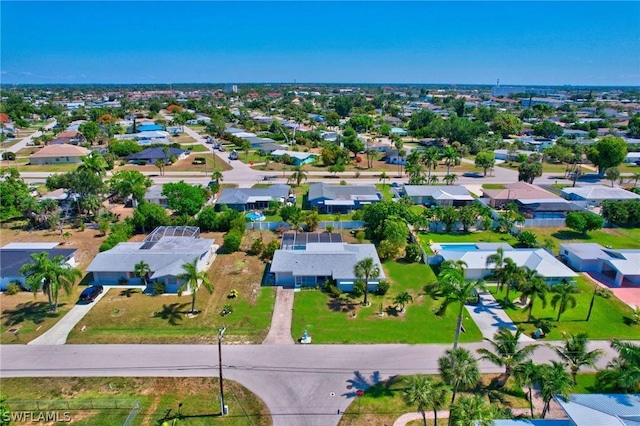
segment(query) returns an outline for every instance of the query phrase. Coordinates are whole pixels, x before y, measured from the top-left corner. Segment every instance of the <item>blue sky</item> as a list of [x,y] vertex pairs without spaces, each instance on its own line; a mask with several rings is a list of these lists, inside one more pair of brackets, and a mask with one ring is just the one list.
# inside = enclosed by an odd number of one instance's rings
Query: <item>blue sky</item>
[[499,78],[502,84],[555,85],[640,85],[640,2],[342,2],[206,2],[186,2],[4,1],[0,5],[1,21],[0,77],[3,84],[22,83],[67,83],[294,82],[492,84]]

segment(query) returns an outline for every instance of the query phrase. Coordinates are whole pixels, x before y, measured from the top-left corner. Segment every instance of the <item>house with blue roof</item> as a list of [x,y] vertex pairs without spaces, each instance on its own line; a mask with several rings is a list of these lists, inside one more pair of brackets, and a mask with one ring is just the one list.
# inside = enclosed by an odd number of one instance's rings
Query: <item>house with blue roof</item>
[[175,156],[178,161],[187,158],[190,153],[189,151],[171,147],[172,148],[166,148],[156,147],[154,148],[148,148],[138,153],[131,154],[125,158],[129,163],[139,164],[143,163],[148,164],[152,164],[161,159],[166,164],[171,164],[171,157]]
[[264,188],[227,188],[223,189],[221,194],[216,203],[216,207],[219,211],[220,206],[226,206],[231,209],[239,211],[256,210],[265,209],[269,207],[269,203],[273,201],[283,203],[289,198],[290,185],[277,184]]
[[277,160],[284,156],[284,155],[288,155],[291,159],[293,164],[297,166],[313,163],[316,156],[318,155],[310,152],[289,151],[281,149],[271,152],[272,157]]
[[349,185],[332,185],[324,183],[314,183],[310,185],[307,198],[310,206],[322,213],[346,213],[352,210],[360,209],[367,205],[378,202],[382,200],[382,196],[374,185],[361,185],[357,186]]

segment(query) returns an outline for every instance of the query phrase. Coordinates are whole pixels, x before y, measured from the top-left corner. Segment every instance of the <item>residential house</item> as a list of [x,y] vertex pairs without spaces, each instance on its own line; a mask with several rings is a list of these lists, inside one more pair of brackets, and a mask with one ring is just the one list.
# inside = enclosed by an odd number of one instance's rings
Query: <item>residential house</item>
[[310,206],[323,213],[345,213],[350,211],[359,209],[367,205],[380,201],[382,196],[374,185],[347,186],[343,185],[331,185],[323,183],[314,183],[310,185],[308,193],[308,199]]
[[50,258],[58,256],[63,256],[64,262],[75,268],[76,262],[74,255],[77,249],[63,249],[57,248],[60,243],[55,242],[51,243],[10,243],[0,248],[0,290],[5,291],[9,283],[14,282],[18,282],[25,289],[25,277],[20,271],[23,265],[32,263],[31,255],[35,253],[40,253],[44,252],[48,253]]
[[595,243],[560,244],[560,257],[570,266],[576,270],[582,272],[594,272],[601,275],[604,281],[611,282],[613,286],[619,287],[625,284],[632,286],[636,286],[640,285],[640,250],[636,249],[615,249],[607,248]]
[[161,160],[166,164],[171,164],[171,157],[175,156],[178,161],[187,158],[190,152],[189,151],[176,148],[166,148],[157,147],[153,148],[148,148],[138,153],[132,154],[126,157],[128,162],[136,164],[154,164],[156,161]]
[[465,270],[467,279],[482,279],[492,275],[495,269],[495,264],[487,265],[487,258],[496,253],[498,248],[503,248],[504,256],[510,258],[520,267],[526,267],[537,272],[548,283],[553,284],[565,279],[570,280],[579,276],[544,249],[516,249],[505,243],[435,243],[430,246],[435,254],[430,263],[438,264],[444,261],[463,261],[467,266]]
[[338,133],[337,132],[325,131],[320,131],[321,138],[325,141],[329,141],[333,142],[337,141],[338,137]]
[[569,187],[562,189],[562,195],[566,198],[570,200],[586,202],[590,206],[601,205],[604,201],[611,200],[636,200],[640,199],[640,195],[634,193],[617,187],[610,187],[599,185],[589,185],[591,186],[579,187]]
[[272,201],[283,203],[289,199],[290,187],[289,185],[276,184],[265,188],[224,188],[219,198],[216,203],[216,207],[224,205],[234,210],[241,211],[266,209]]
[[[640,161],[640,152],[629,152],[626,156],[624,160],[625,163],[636,163]],[[639,170],[637,171],[640,171],[640,167]]]
[[76,130],[66,131],[58,133],[53,140],[49,141],[48,145],[65,144],[78,145],[85,142],[84,135],[80,132]]
[[436,186],[418,185],[404,185],[400,191],[400,195],[409,197],[416,205],[435,206],[462,206],[470,204],[474,201],[473,197],[465,187],[457,185]]
[[149,203],[156,204],[166,208],[168,208],[168,201],[166,196],[162,194],[163,185],[152,185],[147,191],[144,196],[144,200]]
[[560,198],[554,194],[535,185],[520,181],[509,184],[505,184],[503,189],[482,189],[483,198],[488,198],[488,204],[494,208],[501,208],[516,200],[535,200]]
[[156,124],[142,124],[144,125],[139,125],[136,130],[139,132],[160,131],[164,131],[164,127],[160,125]]
[[583,208],[574,203],[558,197],[552,197],[554,198],[538,199],[520,199],[514,200],[519,212],[527,219],[564,219],[569,212],[585,210]]
[[[197,266],[199,271],[206,270],[214,259],[217,248],[213,239],[200,238],[199,227],[168,226],[157,228],[141,242],[125,242],[117,244],[113,249],[98,253],[87,269],[93,276],[93,282],[97,284],[113,285],[123,283],[134,284],[143,284],[142,278],[135,275],[135,265],[141,262],[146,263],[151,271],[148,275],[149,285],[153,282],[162,282],[165,286],[165,293],[177,293],[178,288],[184,283],[177,277],[184,273],[183,264],[192,263],[197,259]],[[184,293],[190,294],[192,288],[187,288]]]
[[408,134],[408,130],[402,128],[396,127],[392,127],[391,129],[391,133],[392,135],[401,136],[407,136]]
[[384,159],[385,163],[398,165],[406,165],[407,157],[412,153],[412,149],[408,148],[404,148],[405,154],[402,156],[399,155],[399,150],[390,148],[386,146]]
[[289,151],[280,149],[271,152],[271,156],[275,159],[280,159],[282,156],[287,155],[290,157],[294,165],[298,166],[301,165],[313,163],[316,156],[318,155],[310,152]]
[[49,145],[41,148],[30,156],[30,164],[35,165],[62,164],[76,164],[81,162],[83,157],[87,155],[91,152],[89,149],[79,146],[67,144],[62,144],[60,145]]
[[[370,244],[350,244],[339,242],[333,239],[329,242],[308,242],[321,240],[322,236],[312,233],[303,233],[305,241],[299,241],[275,252],[269,272],[274,275],[274,284],[288,288],[314,287],[323,283],[327,280],[333,280],[341,291],[349,292],[353,291],[355,283],[359,278],[355,275],[354,269],[357,263],[366,258],[372,258],[380,271],[379,277],[369,279],[368,287],[370,291],[374,291],[381,280],[386,278],[374,245]],[[283,235],[283,244],[285,239]]]
[[493,151],[495,156],[496,161],[497,160],[512,161],[516,160],[519,155],[525,155],[527,158],[534,153],[533,151],[523,150],[516,150],[511,152],[506,149],[497,149]]

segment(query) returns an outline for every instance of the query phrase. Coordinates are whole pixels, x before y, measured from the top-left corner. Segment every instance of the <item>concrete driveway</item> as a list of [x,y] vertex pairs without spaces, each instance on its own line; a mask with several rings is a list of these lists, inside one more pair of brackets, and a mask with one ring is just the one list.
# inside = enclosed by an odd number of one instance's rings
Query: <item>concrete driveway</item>
[[295,343],[292,337],[291,332],[293,305],[295,290],[291,289],[286,289],[278,286],[270,330],[262,344],[293,344]]

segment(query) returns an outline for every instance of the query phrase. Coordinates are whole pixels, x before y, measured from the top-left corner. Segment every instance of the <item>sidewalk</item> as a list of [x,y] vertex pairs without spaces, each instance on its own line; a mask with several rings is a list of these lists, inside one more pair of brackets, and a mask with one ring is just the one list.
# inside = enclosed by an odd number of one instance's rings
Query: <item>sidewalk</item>
[[[479,294],[479,301],[478,305],[474,306],[467,305],[466,308],[471,317],[478,326],[484,338],[493,339],[494,335],[501,328],[506,328],[512,331],[516,331],[517,327],[503,310],[490,292],[483,292]],[[520,338],[522,342],[533,342],[534,339],[523,334]]]

